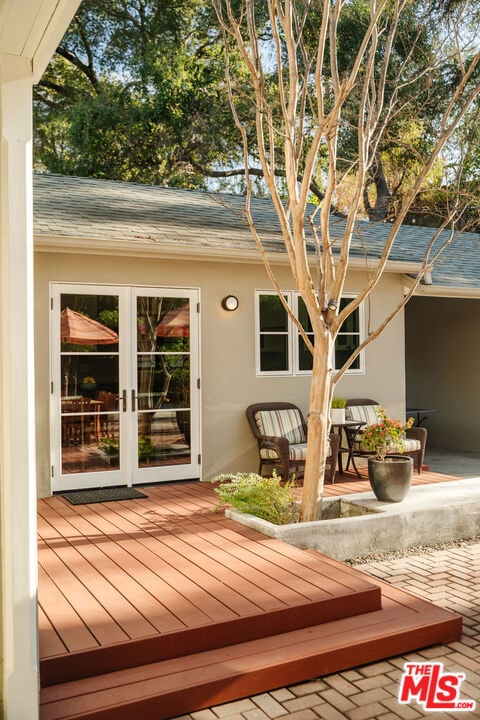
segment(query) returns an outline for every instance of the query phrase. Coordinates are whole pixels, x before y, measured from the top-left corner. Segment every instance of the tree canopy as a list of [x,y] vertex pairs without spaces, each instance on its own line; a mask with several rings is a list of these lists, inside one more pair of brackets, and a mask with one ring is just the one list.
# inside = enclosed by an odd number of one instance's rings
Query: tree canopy
[[[241,142],[230,113],[224,61],[217,20],[210,0],[84,0],[39,85],[35,88],[35,167],[39,171],[205,189],[244,190],[244,167]],[[387,46],[388,22],[379,37],[377,55],[388,52],[390,60],[385,86],[386,112],[391,101],[397,108],[388,119],[388,132],[370,140],[372,160],[363,190],[363,213],[372,220],[395,217],[424,153],[428,152],[451,87],[460,71],[454,54],[445,50],[445,17],[456,23],[458,2],[434,6],[413,2],[405,5],[393,43]],[[456,146],[438,160],[405,221],[435,225],[449,199],[453,173],[460,152],[467,155],[461,180],[468,206],[463,217],[475,226],[480,167],[480,139],[474,114],[466,120]],[[369,22],[370,4],[367,0],[351,0],[345,4],[335,32],[339,76],[347,77]],[[235,66],[236,102],[249,138],[249,165],[251,176],[261,178],[254,124],[254,103],[243,81],[236,46],[231,45],[229,62]],[[353,92],[345,105],[339,147],[339,172],[347,172],[358,152],[354,118],[360,97]],[[273,104],[278,100],[272,31],[265,3],[256,3],[261,51],[270,64],[263,76]],[[322,21],[322,5],[310,6],[303,31],[306,52],[316,44]],[[324,198],[325,166],[321,156],[309,187],[316,202]],[[351,198],[347,182],[334,202],[335,211],[346,214]],[[275,169],[281,186],[287,170],[278,155]],[[442,51],[443,73],[428,73]],[[306,136],[313,109],[306,107]],[[260,194],[266,188],[258,178],[255,191]]]
[[153,0],[84,0],[35,93],[35,163],[37,169],[67,174],[188,187],[203,187],[207,176],[213,168],[235,160],[237,143],[225,93],[224,65],[221,50],[212,31],[213,19],[210,3],[203,0],[170,0],[164,3]]

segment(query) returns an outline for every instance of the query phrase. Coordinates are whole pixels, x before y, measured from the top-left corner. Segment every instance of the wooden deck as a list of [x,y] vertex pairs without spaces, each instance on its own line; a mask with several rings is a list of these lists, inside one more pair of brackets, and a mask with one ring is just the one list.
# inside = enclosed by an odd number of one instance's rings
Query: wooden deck
[[[165,718],[436,643],[453,641],[461,635],[461,619],[318,553],[301,551],[225,519],[223,513],[212,513],[216,500],[211,484],[182,483],[144,488],[148,499],[74,506],[59,496],[38,501],[39,565],[39,608],[41,671],[41,720],[63,720],[67,718],[122,719]],[[325,488],[325,495],[364,491],[363,482],[346,475]],[[421,474],[422,481],[441,481],[428,473]]]

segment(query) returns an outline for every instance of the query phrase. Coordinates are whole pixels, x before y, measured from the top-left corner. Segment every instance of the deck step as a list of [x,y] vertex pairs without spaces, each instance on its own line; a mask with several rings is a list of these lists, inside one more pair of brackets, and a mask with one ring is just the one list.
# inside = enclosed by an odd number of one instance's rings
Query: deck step
[[382,593],[382,608],[371,612],[254,640],[105,674],[42,688],[40,715],[41,720],[162,720],[298,682],[325,675],[408,652],[440,642],[449,643],[459,639],[462,625],[460,617],[380,581],[375,581]]
[[[364,574],[350,568],[346,571],[338,563],[320,555],[323,567],[328,567],[330,563],[338,585],[335,593],[317,600],[298,603],[280,610],[256,614],[229,621],[213,623],[183,630],[92,648],[86,650],[44,658],[40,661],[40,674],[42,687],[120,670],[224,647],[321,624],[381,609],[381,592],[378,584],[369,580]],[[340,585],[344,574],[349,584]]]

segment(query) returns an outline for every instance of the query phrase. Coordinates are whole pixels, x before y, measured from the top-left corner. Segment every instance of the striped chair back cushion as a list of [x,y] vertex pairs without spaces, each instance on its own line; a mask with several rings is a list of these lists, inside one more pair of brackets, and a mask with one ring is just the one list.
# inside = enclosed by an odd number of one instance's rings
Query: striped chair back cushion
[[284,437],[292,444],[306,443],[306,437],[303,429],[302,420],[300,413],[297,409],[283,409],[281,410],[263,410],[256,413],[255,417],[259,432],[263,435],[278,437]]
[[354,405],[345,407],[345,414],[346,420],[365,422],[367,426],[378,424],[379,420],[377,412],[380,407],[379,405]]

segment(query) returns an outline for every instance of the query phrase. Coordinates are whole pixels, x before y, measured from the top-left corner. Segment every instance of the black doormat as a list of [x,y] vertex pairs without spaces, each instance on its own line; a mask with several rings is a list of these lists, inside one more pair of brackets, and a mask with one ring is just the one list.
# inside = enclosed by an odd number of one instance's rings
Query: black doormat
[[73,505],[88,504],[133,499],[149,497],[145,494],[140,492],[133,488],[125,487],[116,487],[112,488],[103,488],[81,491],[72,491],[59,494]]

